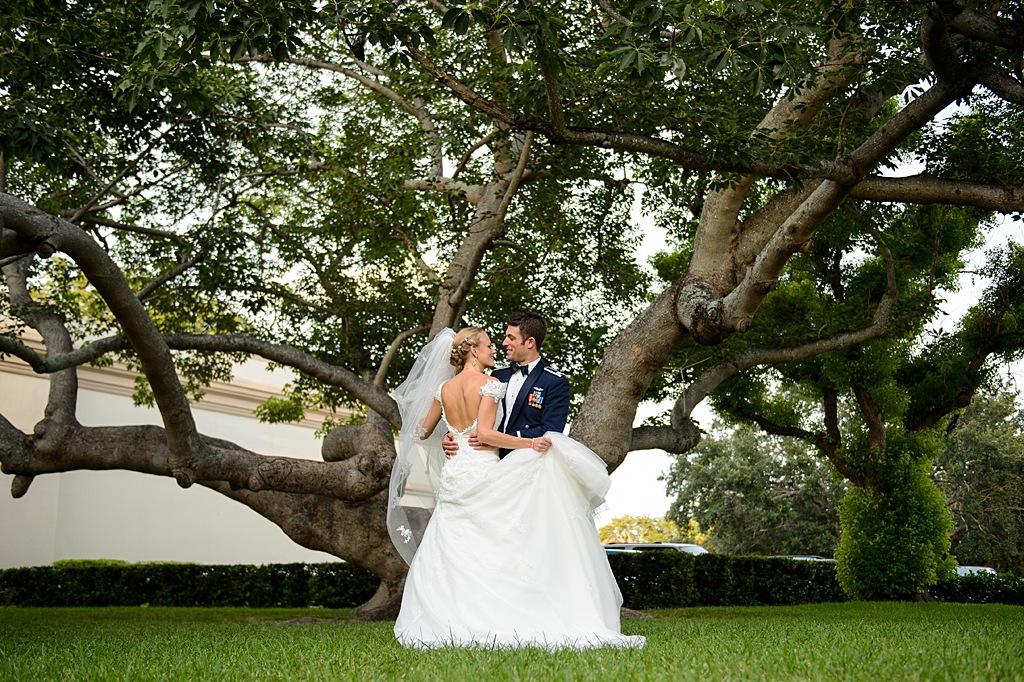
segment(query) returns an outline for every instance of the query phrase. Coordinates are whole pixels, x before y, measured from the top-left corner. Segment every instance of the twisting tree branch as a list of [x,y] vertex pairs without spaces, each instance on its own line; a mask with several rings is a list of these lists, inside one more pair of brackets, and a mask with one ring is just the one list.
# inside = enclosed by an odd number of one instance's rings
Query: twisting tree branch
[[[91,213],[82,216],[80,222],[87,225],[96,225],[110,228],[116,230],[148,235],[166,239],[180,245],[184,245],[186,243],[184,238],[179,235],[169,231],[128,224],[115,221]],[[72,214],[62,212],[62,217],[68,217]]]
[[556,76],[548,62],[541,60],[541,69],[543,77],[549,113],[549,118],[551,129],[558,135],[564,134],[565,130],[565,124],[563,107],[561,99],[560,87]]
[[682,423],[689,418],[691,410],[728,378],[757,365],[774,364],[797,361],[825,353],[849,348],[882,336],[888,331],[890,314],[898,297],[895,270],[890,251],[880,240],[879,246],[886,270],[887,288],[874,312],[871,322],[862,328],[792,347],[749,349],[727,361],[719,363],[701,373],[697,380],[683,390],[673,410],[672,421],[673,425]]
[[479,149],[493,141],[501,131],[495,127],[489,133],[469,147],[465,152],[451,175],[451,179],[455,180],[465,168],[473,154]]
[[105,251],[80,228],[66,221],[50,216],[18,199],[6,194],[0,194],[0,218],[8,228],[17,232],[24,238],[37,243],[37,252],[47,256],[59,250],[69,255],[101,296],[131,341],[149,380],[166,429],[172,469],[179,484],[186,487],[194,482],[194,468],[204,452],[186,396],[179,382],[170,350],[119,268]]
[[1019,22],[1010,21],[1001,21],[985,15],[970,7],[962,0],[939,0],[935,3],[946,15],[950,27],[964,36],[982,41],[991,45],[1017,51],[1024,50],[1024,29]]
[[599,0],[599,5],[601,9],[616,21],[626,26],[634,26],[633,22],[613,8],[607,0]]
[[990,89],[993,93],[1009,102],[1024,107],[1024,83],[1020,80],[1009,75],[992,66],[979,66],[974,72],[978,81]]
[[168,282],[180,276],[196,265],[202,262],[209,254],[208,249],[202,249],[193,256],[166,270],[158,276],[146,284],[137,294],[138,298],[142,301],[147,300],[155,291]]
[[533,139],[533,131],[527,133],[524,143],[522,147],[517,165],[510,180],[497,214],[496,219],[499,224],[503,223],[506,214],[513,197],[516,192],[525,172],[528,158]]
[[[167,334],[160,337],[169,349],[252,354],[307,374],[329,385],[340,387],[381,415],[395,428],[401,428],[401,422],[395,402],[382,387],[360,377],[355,373],[323,361],[293,347],[269,342],[239,334],[206,335],[186,334]],[[14,339],[0,337],[0,352],[12,354],[26,362],[38,373],[53,373],[90,362],[109,353],[130,348],[129,339],[122,334],[96,340],[74,351],[44,358],[30,348]]]
[[402,332],[393,340],[381,361],[374,382],[374,386],[383,387],[385,382],[386,376],[391,362],[401,346],[407,339],[419,333],[429,331],[429,325],[421,325]]
[[687,419],[679,427],[647,426],[641,426],[633,428],[629,447],[630,451],[658,449],[671,453],[681,454],[690,450],[698,444],[701,435],[700,431],[691,420]]
[[[37,305],[29,292],[28,277],[30,261],[26,259],[3,268],[12,307],[12,312],[37,331],[42,337],[50,354],[58,356],[71,352],[73,348],[72,340],[62,317]],[[49,434],[59,440],[62,434],[58,432],[66,426],[77,423],[76,415],[78,384],[77,375],[72,366],[54,374],[50,382],[48,403],[45,409],[43,422],[46,426],[39,431],[52,429],[58,433]]]
[[889,201],[919,204],[941,204],[972,206],[995,211],[1024,211],[1024,186],[995,186],[960,180],[947,180],[927,175],[892,177],[869,176],[857,183],[850,191],[849,197],[874,201]]
[[854,395],[868,429],[869,439],[869,449],[872,456],[876,456],[884,450],[887,439],[887,433],[883,416],[875,401],[866,388],[855,383],[853,387]]
[[[367,422],[354,427],[360,431],[360,438],[353,439],[357,447],[338,452],[332,462],[257,454],[230,442],[199,435],[208,454],[196,466],[197,482],[224,482],[237,489],[319,495],[351,502],[364,501],[377,495],[385,488],[394,455],[394,441],[389,430],[382,430]],[[100,470],[125,470],[165,476],[173,475],[167,445],[169,438],[164,428],[152,426],[90,427],[75,425],[70,433],[71,438],[61,444],[60,456],[40,456],[38,446],[22,437],[9,442],[26,446],[25,452],[4,453],[4,471],[26,477],[83,469]],[[4,424],[0,421],[0,436],[6,437]]]

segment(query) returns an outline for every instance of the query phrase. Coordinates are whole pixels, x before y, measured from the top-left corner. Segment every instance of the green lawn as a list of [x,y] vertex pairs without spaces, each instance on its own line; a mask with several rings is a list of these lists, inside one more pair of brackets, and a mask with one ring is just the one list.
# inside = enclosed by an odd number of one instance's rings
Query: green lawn
[[645,650],[573,652],[451,650],[427,652],[406,651],[394,642],[390,623],[327,622],[285,623],[302,616],[323,619],[345,618],[345,613],[311,609],[97,608],[0,608],[0,679],[9,680],[276,680],[745,680],[749,679],[838,680],[1024,680],[1024,607],[927,603],[844,603],[783,607],[720,607],[656,611],[654,619],[624,621],[624,632],[648,637]]

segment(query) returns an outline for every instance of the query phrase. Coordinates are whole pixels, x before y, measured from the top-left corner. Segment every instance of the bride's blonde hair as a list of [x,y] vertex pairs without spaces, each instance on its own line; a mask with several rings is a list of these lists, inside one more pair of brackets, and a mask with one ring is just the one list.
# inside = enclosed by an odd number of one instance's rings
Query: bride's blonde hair
[[459,372],[463,369],[470,352],[470,348],[478,345],[480,336],[483,332],[482,329],[474,327],[467,327],[462,329],[457,333],[452,342],[452,349],[450,358],[450,362]]

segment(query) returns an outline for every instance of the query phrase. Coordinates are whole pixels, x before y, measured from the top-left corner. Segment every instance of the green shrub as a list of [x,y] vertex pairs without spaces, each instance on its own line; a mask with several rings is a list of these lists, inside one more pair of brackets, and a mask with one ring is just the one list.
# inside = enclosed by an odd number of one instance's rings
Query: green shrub
[[691,606],[758,605],[798,604],[846,600],[836,578],[834,562],[795,561],[791,559],[708,554],[696,556],[681,552],[648,550],[635,554],[616,554],[608,557],[623,596],[624,607],[635,609],[672,608]]
[[941,601],[969,603],[999,603],[1024,607],[1024,579],[1008,573],[1004,574],[979,573],[954,577],[938,583],[929,590],[931,596]]
[[878,491],[874,492],[851,486],[839,507],[839,516],[843,532],[835,552],[839,581],[847,595],[856,599],[906,599],[915,597],[928,587],[951,575],[956,562],[949,554],[952,520],[943,495],[926,473],[934,448],[933,440],[923,435],[901,433],[893,429],[886,450],[872,465],[878,481]]
[[201,606],[286,607],[324,606],[339,608],[356,606],[368,600],[377,588],[379,580],[370,572],[347,563],[244,565],[138,564],[95,562],[62,562],[53,566],[7,569],[0,572],[0,591],[5,603],[26,606]]

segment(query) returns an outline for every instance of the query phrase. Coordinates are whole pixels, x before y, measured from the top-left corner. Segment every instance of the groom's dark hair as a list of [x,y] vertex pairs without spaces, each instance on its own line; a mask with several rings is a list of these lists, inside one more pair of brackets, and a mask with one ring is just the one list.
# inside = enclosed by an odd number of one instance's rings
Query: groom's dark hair
[[507,321],[507,326],[519,328],[524,341],[529,338],[534,338],[538,352],[542,344],[546,334],[546,323],[543,317],[536,313],[531,311],[520,311],[510,315]]

